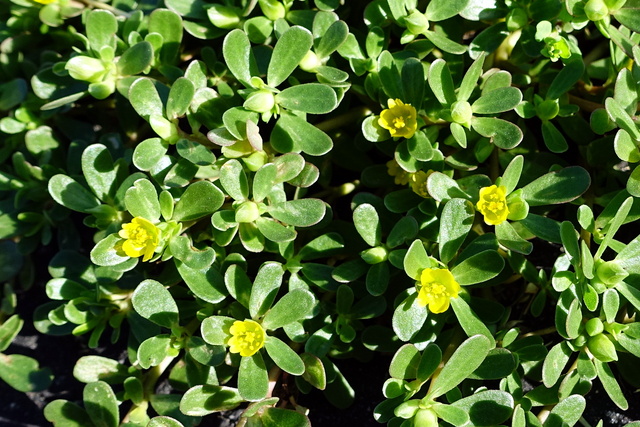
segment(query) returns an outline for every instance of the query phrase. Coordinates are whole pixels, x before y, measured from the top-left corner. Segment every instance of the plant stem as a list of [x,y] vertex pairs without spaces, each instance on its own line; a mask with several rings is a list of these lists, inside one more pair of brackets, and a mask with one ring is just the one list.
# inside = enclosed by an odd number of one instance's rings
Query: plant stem
[[111,12],[116,15],[127,17],[131,15],[127,12],[125,12],[110,5],[97,0],[79,0],[89,6],[96,8],[107,10]]
[[360,121],[359,120],[373,113],[369,108],[363,106],[361,107],[355,108],[348,112],[325,121],[319,123],[315,125],[318,129],[325,131],[329,131],[335,129],[346,126],[351,126],[355,123]]
[[522,336],[525,337],[539,335],[545,335],[549,334],[554,333],[557,331],[555,326],[553,326],[547,328],[527,333]]

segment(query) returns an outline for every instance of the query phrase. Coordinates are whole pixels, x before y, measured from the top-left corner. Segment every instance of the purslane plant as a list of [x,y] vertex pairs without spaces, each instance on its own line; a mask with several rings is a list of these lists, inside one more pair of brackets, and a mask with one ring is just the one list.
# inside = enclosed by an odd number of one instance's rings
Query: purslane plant
[[[314,415],[313,401],[303,396],[318,389],[337,407],[347,407],[357,398],[350,383],[361,381],[340,366],[343,358],[365,361],[377,353],[389,360],[388,376],[373,414],[360,415],[393,426],[518,426],[591,425],[583,417],[594,381],[601,383],[613,406],[630,408],[628,388],[639,388],[640,328],[639,236],[640,158],[640,24],[638,0],[429,0],[231,0],[207,2],[196,0],[10,0],[0,4],[0,251],[2,291],[0,306],[0,378],[20,392],[44,390],[52,383],[46,359],[11,353],[11,344],[27,319],[19,300],[35,294],[49,298],[33,312],[33,325],[41,334],[82,336],[90,347],[126,350],[123,360],[88,354],[77,360],[72,376],[85,385],[82,396],[53,400],[44,407],[44,417],[54,425],[179,427],[207,425],[209,414],[241,408],[239,425],[308,426]],[[44,246],[51,253],[46,284],[41,287],[32,274]]]

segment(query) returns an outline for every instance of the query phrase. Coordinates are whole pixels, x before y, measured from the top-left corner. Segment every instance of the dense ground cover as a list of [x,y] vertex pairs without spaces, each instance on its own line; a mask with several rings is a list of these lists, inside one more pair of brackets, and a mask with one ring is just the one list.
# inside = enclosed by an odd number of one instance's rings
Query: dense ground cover
[[0,4],[0,215],[0,378],[12,397],[5,401],[0,422],[73,426],[309,425],[480,426],[637,425],[640,345],[640,168],[638,105],[640,94],[640,0],[378,0],[372,1],[306,0],[10,0]]

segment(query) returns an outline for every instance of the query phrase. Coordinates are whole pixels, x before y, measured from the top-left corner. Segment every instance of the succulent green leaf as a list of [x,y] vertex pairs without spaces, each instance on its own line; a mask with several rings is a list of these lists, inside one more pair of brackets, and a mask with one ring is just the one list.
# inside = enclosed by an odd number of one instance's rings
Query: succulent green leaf
[[430,66],[428,76],[428,82],[438,101],[443,105],[452,105],[456,100],[456,93],[455,95],[453,80],[448,66],[444,60],[440,59],[436,59]]
[[483,66],[485,58],[485,54],[481,54],[471,65],[466,72],[464,76],[457,94],[457,101],[468,101],[473,91],[477,87],[477,82],[481,75],[483,70]]
[[402,98],[403,95],[399,65],[393,55],[387,50],[383,50],[378,58],[379,80],[377,80],[377,84],[381,85],[384,92],[388,97],[393,99]]
[[298,354],[288,345],[281,340],[272,336],[268,336],[265,342],[265,347],[267,352],[276,365],[286,372],[297,376],[302,375],[305,371],[305,364]]
[[303,289],[294,289],[283,296],[266,314],[262,324],[265,329],[274,330],[302,319],[309,313],[316,301],[312,293]]
[[567,343],[564,341],[553,346],[545,358],[543,363],[542,372],[542,377],[544,385],[548,388],[553,387],[559,379],[567,363],[572,352]]
[[512,352],[504,348],[497,347],[491,350],[483,363],[470,377],[483,380],[500,379],[509,376],[518,366],[515,358]]
[[247,177],[240,162],[235,159],[230,159],[220,168],[220,182],[227,194],[237,201],[242,201],[248,199],[249,187]]
[[538,178],[522,188],[523,194],[523,198],[532,206],[536,206],[565,203],[573,200],[585,192],[591,184],[591,180],[587,171],[581,167],[577,166],[572,166],[553,172],[548,173]]
[[176,204],[173,214],[173,219],[177,221],[191,221],[211,214],[219,209],[222,205],[224,201],[224,193],[209,181],[204,180],[195,182],[189,185]]
[[623,410],[628,410],[629,405],[611,369],[607,363],[594,359],[593,361],[599,378],[607,394],[618,407]]
[[580,419],[586,407],[586,402],[584,397],[577,394],[575,394],[563,399],[556,405],[554,407],[545,421],[542,427],[551,427],[569,425],[575,425]]
[[151,65],[154,53],[152,45],[147,41],[142,41],[132,46],[123,53],[117,63],[117,67],[118,71],[121,76],[133,76],[141,73]]
[[139,78],[133,82],[129,88],[128,97],[131,104],[137,113],[148,122],[151,116],[158,116],[162,117],[164,112],[164,105],[156,88],[152,80],[148,78]]
[[533,244],[522,238],[508,221],[504,221],[495,227],[496,235],[500,244],[504,245],[507,249],[527,255],[531,253],[533,249]]
[[213,345],[226,345],[228,340],[231,336],[229,330],[234,323],[235,319],[223,316],[209,316],[202,321],[201,330],[202,337],[206,343]]
[[389,373],[392,378],[403,379],[413,379],[417,377],[417,371],[421,361],[421,356],[419,350],[412,344],[405,344],[396,351],[390,363],[389,369]]
[[509,393],[504,391],[494,390],[486,390],[471,395],[456,401],[451,406],[459,408],[465,411],[469,416],[469,424],[464,425],[482,426],[500,425],[510,418],[513,413],[514,404],[514,397]]
[[132,298],[133,307],[138,314],[144,318],[164,327],[170,328],[176,325],[178,321],[178,307],[170,292],[160,283],[151,279],[147,279],[140,283],[134,292]]
[[636,0],[629,0],[625,2],[623,7],[613,13],[616,20],[626,27],[637,33],[640,32],[640,18],[638,17],[638,13],[640,10],[640,3]]
[[54,424],[63,425],[70,427],[85,427],[93,424],[91,419],[85,409],[74,403],[63,399],[59,399],[51,402],[44,407],[44,417],[50,422]]
[[422,241],[417,238],[410,246],[404,258],[403,264],[406,274],[414,280],[418,280],[423,269],[435,267],[432,259],[428,255]]
[[605,101],[605,107],[607,112],[616,125],[625,131],[636,141],[640,141],[640,128],[626,111],[623,105],[614,98],[607,98]]
[[[505,22],[499,22],[481,31],[472,41],[469,46],[469,54],[472,59],[477,59],[483,54],[491,54],[500,46],[511,32],[509,30]],[[486,1],[493,6],[486,6],[492,9],[496,8],[495,2],[491,0]],[[470,1],[470,4],[481,4],[478,0]],[[483,10],[486,7],[480,6]]]
[[428,394],[432,399],[443,395],[455,387],[472,374],[482,363],[493,347],[488,338],[482,335],[474,335],[463,342],[452,355],[443,368],[438,376],[432,382],[430,390]]
[[514,191],[520,179],[524,163],[524,157],[521,155],[516,155],[511,161],[505,170],[502,176],[501,181],[501,185],[505,186],[507,195]]
[[269,382],[268,373],[262,356],[260,352],[248,357],[242,357],[238,373],[238,390],[243,399],[250,401],[258,401],[266,397],[268,392]]
[[282,283],[284,272],[282,265],[276,262],[269,262],[262,265],[258,271],[251,290],[249,305],[251,317],[255,319],[263,316],[269,309],[273,303]]
[[484,323],[471,308],[463,298],[451,298],[451,305],[462,328],[469,337],[476,335],[482,335],[486,337],[494,348],[495,346],[495,340],[492,334]]
[[[221,138],[218,138],[216,142],[222,145],[230,145],[238,141],[248,139],[247,124],[249,122],[257,123],[259,116],[256,112],[244,109],[243,107],[232,107],[223,112],[222,119],[227,131],[231,134],[231,136],[223,133]],[[217,133],[213,131],[209,133],[214,135]],[[235,136],[236,141],[232,140]]]
[[278,104],[288,110],[299,111],[311,114],[325,114],[331,112],[337,107],[338,103],[337,97],[335,91],[327,85],[318,83],[309,83],[293,86],[285,89],[276,95],[276,100]]
[[210,266],[199,270],[191,268],[182,262],[175,262],[180,275],[194,295],[206,302],[216,304],[222,301],[228,294],[224,284],[224,279],[215,266]]
[[86,19],[86,34],[91,48],[95,53],[99,53],[104,46],[115,47],[116,40],[115,38],[115,34],[118,28],[118,24],[114,14],[108,11],[96,9],[89,13]]
[[547,99],[557,99],[573,87],[577,81],[581,78],[584,71],[584,63],[581,58],[580,60],[573,60],[567,63],[556,76],[551,84],[547,93]]
[[121,256],[115,248],[119,244],[124,240],[118,236],[120,235],[114,233],[109,235],[97,243],[91,251],[90,256],[92,262],[98,266],[111,267],[120,271],[125,271],[129,270],[137,265],[138,259],[129,257],[123,254]]
[[499,274],[502,270],[504,266],[504,260],[496,250],[485,250],[465,259],[450,270],[456,280],[461,286],[465,286],[483,282],[491,279]]
[[607,247],[613,242],[613,238],[616,233],[626,220],[628,215],[631,210],[634,201],[633,197],[628,197],[619,208],[611,222],[606,233],[606,234],[594,256],[595,259],[599,259],[602,255]]
[[433,409],[439,417],[444,421],[455,426],[461,426],[466,425],[470,421],[470,417],[469,412],[465,410],[452,405],[441,404],[433,406]]
[[321,359],[314,355],[309,353],[302,353],[300,356],[303,361],[305,366],[305,370],[302,376],[305,380],[318,389],[323,390],[326,388],[326,372]]
[[235,29],[228,33],[224,40],[222,49],[224,58],[228,68],[235,77],[246,87],[251,87],[250,80],[252,76],[256,76],[260,73],[258,73],[256,61],[252,51],[250,42],[245,32],[239,29]]
[[455,0],[451,1],[447,0],[434,0],[429,3],[425,12],[425,15],[428,20],[433,22],[442,21],[458,14],[466,7],[470,0]]
[[2,325],[0,325],[0,352],[5,351],[9,346],[13,340],[18,334],[24,325],[24,321],[17,315],[13,315],[4,321]]
[[186,236],[173,236],[169,242],[169,247],[173,256],[178,260],[194,270],[202,270],[210,267],[215,259],[215,251],[210,247],[206,247],[202,249],[195,248],[192,244],[191,239]]
[[178,59],[183,33],[183,23],[181,17],[176,13],[167,9],[157,8],[150,14],[148,28],[149,33],[154,33],[161,34],[163,42],[159,50],[159,58],[161,63],[169,65],[173,65]]
[[90,192],[86,188],[70,177],[62,174],[58,174],[49,179],[48,188],[49,193],[56,202],[72,210],[85,213],[90,213],[92,209],[96,208],[100,205],[100,201]]
[[438,48],[446,52],[451,54],[460,55],[464,54],[467,50],[466,46],[453,41],[443,34],[439,32],[435,31],[426,31],[424,34],[426,38]]
[[284,153],[295,151],[302,151],[313,156],[320,156],[329,152],[333,146],[333,141],[327,134],[312,124],[297,116],[287,113],[283,113],[276,123],[271,134],[271,140],[272,144],[277,151]]
[[362,205],[357,206],[353,213],[353,222],[356,229],[365,242],[372,247],[379,246],[382,232],[379,216],[374,206],[367,203],[360,204]]
[[410,104],[418,111],[421,109],[424,97],[425,83],[425,68],[421,62],[414,58],[408,58],[404,63],[401,70],[402,85],[404,95],[403,102]]
[[172,84],[167,101],[166,110],[166,117],[171,120],[183,116],[187,111],[195,95],[195,87],[191,80],[184,77],[180,77]]
[[446,264],[454,258],[468,234],[473,224],[475,213],[472,203],[467,200],[455,198],[448,201],[443,209],[440,219],[439,246],[440,260]]
[[543,121],[541,126],[543,137],[545,144],[550,151],[554,153],[562,153],[568,150],[568,146],[567,142],[562,134],[557,128],[551,121]]
[[509,111],[516,107],[522,101],[522,94],[518,88],[512,87],[502,87],[487,93],[485,93],[472,104],[472,109],[475,114],[494,114]]
[[150,420],[146,427],[185,427],[182,423],[175,419],[167,416],[156,416]]
[[472,128],[481,135],[488,138],[498,147],[504,149],[511,149],[518,145],[523,140],[523,134],[521,129],[515,124],[499,118],[491,117],[473,117],[471,124]]
[[442,202],[454,198],[462,198],[467,199],[471,197],[461,189],[457,182],[445,174],[439,172],[435,172],[430,174],[427,180],[427,190],[430,196],[431,196],[436,200]]
[[129,376],[126,365],[120,363],[115,360],[106,357],[94,355],[80,357],[76,363],[73,370],[73,374],[76,379],[84,383],[89,383],[101,380],[108,382],[122,382]]
[[343,21],[339,20],[332,23],[323,33],[314,49],[316,55],[320,58],[325,58],[338,49],[346,40],[349,33],[349,26]]
[[286,80],[297,67],[300,62],[310,49],[313,43],[313,37],[310,31],[300,26],[292,26],[282,34],[276,43],[267,71],[267,84],[272,87],[276,87]]
[[245,271],[237,264],[232,264],[226,269],[224,276],[225,285],[231,296],[244,306],[248,308],[251,288],[252,284]]
[[49,387],[53,379],[53,374],[49,368],[40,368],[38,361],[31,357],[19,354],[6,355],[0,352],[0,378],[10,386],[16,390],[23,392],[32,392],[45,390]]
[[268,212],[273,218],[286,224],[298,227],[308,227],[317,224],[324,217],[326,210],[326,205],[321,199],[302,199],[286,201],[269,207]]
[[149,138],[139,143],[135,148],[132,159],[135,166],[142,171],[149,171],[155,168],[158,163],[163,159],[167,152],[169,144],[162,139],[157,137],[155,138]]
[[119,423],[118,403],[115,394],[109,385],[102,381],[98,381],[87,384],[84,388],[83,393],[83,399],[86,410],[91,419],[93,425],[97,427],[117,427]]
[[114,196],[121,179],[124,179],[122,172],[125,172],[119,163],[114,164],[113,159],[107,147],[101,144],[92,144],[83,151],[82,158],[82,167],[83,173],[88,184],[94,193],[102,200],[107,201]]
[[240,405],[244,400],[235,388],[213,385],[199,385],[191,388],[185,392],[180,401],[180,411],[185,414],[191,416],[204,416],[215,412],[219,412],[233,409]]
[[142,217],[152,222],[157,222],[160,216],[160,205],[158,199],[158,194],[154,185],[147,179],[140,179],[135,182],[133,186],[126,191],[124,201],[125,199],[125,205],[130,214],[135,217]]
[[400,340],[405,341],[409,341],[414,335],[420,331],[426,320],[428,315],[428,310],[426,307],[422,306],[417,303],[417,293],[414,292],[398,305],[394,312],[392,320],[392,326],[394,331]]

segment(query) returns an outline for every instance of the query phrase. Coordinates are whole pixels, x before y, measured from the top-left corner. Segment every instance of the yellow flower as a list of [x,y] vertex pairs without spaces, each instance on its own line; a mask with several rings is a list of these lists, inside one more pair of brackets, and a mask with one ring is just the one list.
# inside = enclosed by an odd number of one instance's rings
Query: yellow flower
[[265,333],[260,324],[252,320],[246,320],[242,321],[235,321],[231,327],[230,332],[232,336],[228,342],[230,353],[238,353],[243,357],[248,357],[254,355],[258,350],[264,346],[265,340]]
[[155,250],[158,245],[160,231],[153,223],[141,217],[137,217],[132,219],[131,223],[123,224],[122,228],[119,232],[119,236],[126,240],[122,243],[122,248],[126,255],[133,258],[143,256],[143,261],[148,261],[153,255]]
[[434,313],[444,313],[449,307],[451,298],[457,298],[460,290],[460,286],[455,280],[451,272],[447,269],[437,269],[427,268],[422,271],[420,279],[420,287],[417,299],[418,303],[422,306],[428,306],[429,310]]
[[483,214],[485,223],[489,225],[497,225],[505,221],[509,215],[509,211],[506,199],[506,187],[493,185],[489,187],[485,187],[480,190],[478,203],[475,205],[478,211]]
[[42,4],[48,4],[53,3],[59,1],[57,0],[33,0],[34,2]]
[[420,170],[415,173],[411,174],[409,180],[413,192],[424,198],[428,198],[430,196],[427,190],[427,180],[430,174],[434,172],[430,170],[427,172]]
[[388,99],[388,106],[389,108],[382,111],[378,120],[379,125],[389,131],[392,137],[403,137],[408,139],[413,136],[417,128],[417,116],[415,108],[409,104],[405,104],[399,99]]
[[400,185],[406,185],[409,181],[409,173],[400,167],[396,160],[392,159],[386,163],[387,169],[389,175],[394,177],[395,184]]

